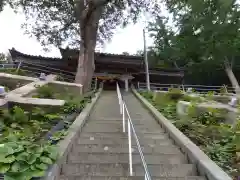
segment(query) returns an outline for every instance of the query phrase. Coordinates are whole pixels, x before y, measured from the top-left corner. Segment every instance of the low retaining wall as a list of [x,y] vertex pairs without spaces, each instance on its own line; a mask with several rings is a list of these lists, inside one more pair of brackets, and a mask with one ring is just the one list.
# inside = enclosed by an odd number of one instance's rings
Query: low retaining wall
[[147,109],[148,109],[158,122],[165,130],[169,135],[181,149],[188,157],[190,162],[193,164],[195,164],[201,176],[205,176],[208,180],[232,180],[232,178],[226,173],[215,163],[197,146],[187,137],[180,131],[167,119],[152,105],[134,89],[133,90],[134,94]]
[[91,103],[87,104],[87,105],[77,117],[75,121],[73,123],[69,128],[68,131],[68,135],[65,137],[66,138],[58,143],[60,155],[59,154],[59,159],[56,164],[54,164],[46,176],[47,177],[42,178],[42,180],[58,180],[60,179],[61,167],[64,164],[66,164],[68,154],[71,150],[74,142],[76,142],[77,138],[78,138],[80,133],[92,110],[100,96],[102,91],[102,89],[101,88],[97,94],[96,92],[96,96],[93,98]]

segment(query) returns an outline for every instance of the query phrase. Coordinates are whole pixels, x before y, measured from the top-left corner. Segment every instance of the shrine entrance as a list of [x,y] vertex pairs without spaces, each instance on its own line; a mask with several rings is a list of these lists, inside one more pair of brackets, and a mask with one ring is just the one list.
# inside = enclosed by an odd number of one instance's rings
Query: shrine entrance
[[125,74],[123,75],[118,75],[104,74],[106,75],[101,74],[101,76],[96,76],[98,80],[98,81],[103,82],[103,89],[106,90],[116,90],[116,83],[118,83],[120,88],[125,90],[126,91],[130,90],[129,89],[129,82],[132,79],[134,78],[130,75]]
[[116,90],[116,85],[117,79],[113,79],[109,80],[105,80],[104,82],[103,89],[106,90]]
[[98,74],[97,78],[99,82],[103,82],[103,89],[106,90],[116,90],[116,85],[117,81],[119,84],[118,76],[120,75],[118,75],[103,74],[99,75]]

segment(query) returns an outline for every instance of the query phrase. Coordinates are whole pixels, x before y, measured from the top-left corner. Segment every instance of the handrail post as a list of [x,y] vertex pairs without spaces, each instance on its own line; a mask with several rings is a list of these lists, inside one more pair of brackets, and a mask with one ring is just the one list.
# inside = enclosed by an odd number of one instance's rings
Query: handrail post
[[121,107],[122,105],[122,111],[123,119],[122,117],[123,123],[123,132],[125,133],[126,132],[125,125],[125,109],[123,101]]
[[122,103],[123,105],[122,101],[121,99],[119,105],[120,103],[120,114],[123,114],[123,107]]
[[133,176],[133,169],[132,154],[132,144],[131,139],[132,141],[131,136],[131,128],[130,121],[128,118],[128,135],[129,149],[129,166],[130,176]]

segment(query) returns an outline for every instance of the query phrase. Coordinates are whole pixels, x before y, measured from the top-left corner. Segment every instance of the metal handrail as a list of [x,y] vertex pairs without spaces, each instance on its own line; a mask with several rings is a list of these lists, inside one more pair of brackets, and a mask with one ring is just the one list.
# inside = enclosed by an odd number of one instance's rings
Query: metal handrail
[[145,160],[144,155],[142,151],[142,149],[140,145],[139,139],[137,135],[133,124],[127,107],[125,103],[121,94],[120,89],[118,83],[116,84],[117,88],[117,93],[120,109],[120,114],[122,114],[123,127],[123,131],[125,134],[126,130],[125,123],[126,120],[125,115],[127,115],[128,136],[129,152],[129,166],[130,176],[133,176],[133,170],[132,153],[132,133],[133,133],[141,159],[145,174],[145,180],[151,180],[151,178],[146,161]]
[[[194,84],[184,84],[184,86],[199,87],[216,87],[214,88],[223,87],[219,85],[212,85],[214,86],[208,85]],[[170,85],[175,86],[179,86],[182,84],[168,84],[154,83],[150,83],[151,85],[166,86],[172,86]],[[141,85],[144,84],[144,85],[147,83],[143,82],[137,82]],[[233,87],[229,87],[227,88],[231,88]]]
[[[176,87],[182,89],[193,88],[197,91],[203,92],[214,91],[220,91],[223,86],[214,86],[200,85],[196,85],[180,84],[163,84],[155,83],[151,83],[150,85],[151,89],[155,90],[167,88]],[[146,89],[146,83],[142,83],[138,82],[137,84],[137,88],[140,89]],[[231,87],[225,86],[226,90],[231,93],[235,91],[233,87]]]

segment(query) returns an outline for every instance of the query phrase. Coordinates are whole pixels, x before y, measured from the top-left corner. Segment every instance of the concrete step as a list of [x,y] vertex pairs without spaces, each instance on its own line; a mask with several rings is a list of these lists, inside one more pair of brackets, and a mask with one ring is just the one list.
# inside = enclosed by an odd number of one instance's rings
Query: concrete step
[[[95,127],[100,127],[104,126],[105,128],[105,126],[115,128],[123,127],[122,121],[110,121],[108,122],[103,120],[99,121],[101,120],[91,120],[93,121],[89,121],[85,126],[86,127],[90,127],[88,126]],[[145,129],[157,131],[161,130],[161,127],[159,126],[148,124],[150,123],[146,124],[142,123],[140,124],[134,121],[133,122],[134,126],[137,130],[137,128],[141,129]],[[125,126],[127,126],[127,121],[125,121]]]
[[[129,153],[129,150],[128,145],[122,146],[124,145],[102,145],[98,144],[96,145],[92,144],[94,145],[74,145],[72,151],[74,153],[81,153],[79,152],[86,153],[115,153],[119,154],[124,153]],[[181,153],[180,149],[173,145],[174,146],[168,146],[164,145],[166,146],[158,146],[154,148],[148,146],[142,147],[142,150],[144,154],[181,154]],[[132,153],[135,154],[139,154],[139,152],[137,146],[132,146]]]
[[[115,176],[108,176],[104,177],[100,176],[61,176],[59,180],[145,180],[144,177],[145,176],[127,176],[123,177]],[[181,177],[182,178],[176,177],[156,177],[152,176],[151,179],[154,180],[206,180],[206,178],[197,176],[193,176]]]
[[[104,153],[81,153],[77,152],[79,153],[72,153],[68,155],[68,163],[95,163],[99,164],[114,163],[128,163],[129,159],[128,155],[124,153],[114,154],[108,153],[110,154]],[[146,154],[144,156],[147,164],[162,164],[166,163],[167,164],[180,164],[185,163],[187,162],[186,157],[182,154],[168,154],[152,155]],[[133,159],[133,164],[139,164],[142,162],[139,155],[135,154],[132,155]]]
[[[114,120],[108,119],[110,120],[106,120],[103,118],[99,118],[99,117],[96,119],[89,119],[88,124],[111,124],[122,125],[123,123],[122,119]],[[150,123],[146,120],[140,120],[132,119],[133,124],[136,126],[144,126],[153,128],[157,128],[156,127],[155,125],[148,124]],[[161,126],[157,127],[158,129],[162,127],[159,127]],[[126,123],[127,125],[127,120],[125,121]]]
[[[125,133],[82,133],[80,136],[80,138],[99,139],[128,139],[128,135],[127,132]],[[144,141],[149,140],[170,140],[168,135],[163,133],[164,134],[151,134],[145,133],[147,134],[138,133],[138,137],[139,139],[143,139]]]
[[[129,164],[67,164],[63,166],[62,170],[62,174],[69,176],[78,176],[82,175],[95,176],[125,176],[129,175]],[[194,165],[188,164],[170,164],[164,165],[166,164],[163,164],[159,165],[148,165],[148,169],[151,176],[162,177],[180,177],[191,176],[196,174],[196,169]],[[134,165],[133,168],[133,175],[136,176],[144,176],[144,171],[143,167],[140,163],[139,165]]]
[[[102,132],[103,133],[95,132],[84,132],[86,133],[81,133],[80,137],[91,138],[89,137],[94,137],[109,138],[113,138],[118,137],[127,138],[127,133],[119,132],[110,132],[106,133]],[[159,132],[161,133],[148,133],[142,134],[144,133],[139,133],[138,136],[142,136],[146,138],[153,139],[160,139],[168,137],[168,135],[166,133],[162,132],[163,133]]]
[[[102,138],[96,137],[84,138],[80,137],[77,142],[79,144],[98,144],[109,145],[113,144],[118,145],[125,145],[129,143],[127,138],[108,138]],[[173,141],[167,138],[165,139],[156,139],[158,140],[152,139],[144,139],[142,138],[138,141],[140,141],[140,145],[146,145],[153,144],[158,145],[165,144],[165,145],[169,144],[173,144]],[[136,142],[135,138],[132,137],[132,145],[136,145]]]
[[[83,132],[107,132],[105,133],[112,132],[122,132],[122,129],[123,131],[122,125],[112,124],[93,124],[89,125],[87,123],[83,129]],[[143,133],[159,133],[164,132],[164,130],[160,128],[153,129],[143,126],[139,127],[135,127],[137,133],[139,131]]]

